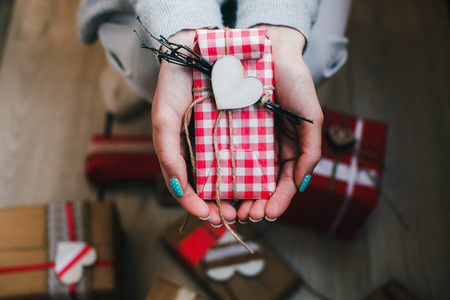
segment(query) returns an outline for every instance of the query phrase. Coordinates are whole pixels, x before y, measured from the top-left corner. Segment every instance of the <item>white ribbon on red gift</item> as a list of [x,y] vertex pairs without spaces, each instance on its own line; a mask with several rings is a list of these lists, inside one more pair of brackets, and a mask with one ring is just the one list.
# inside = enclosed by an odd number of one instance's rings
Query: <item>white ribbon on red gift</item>
[[[350,159],[349,165],[337,163],[334,176],[336,180],[346,181],[347,183],[345,198],[330,227],[329,232],[332,235],[338,227],[347,208],[354,191],[355,185],[361,185],[371,187],[376,187],[376,183],[373,179],[378,177],[378,172],[373,169],[358,168],[358,157],[357,153],[359,149],[363,131],[364,131],[364,122],[361,118],[357,118],[355,126],[354,135],[356,142],[354,146],[354,153]],[[335,163],[336,162],[328,158],[322,158],[319,162],[314,171],[313,174],[320,175],[327,177],[332,176]]]

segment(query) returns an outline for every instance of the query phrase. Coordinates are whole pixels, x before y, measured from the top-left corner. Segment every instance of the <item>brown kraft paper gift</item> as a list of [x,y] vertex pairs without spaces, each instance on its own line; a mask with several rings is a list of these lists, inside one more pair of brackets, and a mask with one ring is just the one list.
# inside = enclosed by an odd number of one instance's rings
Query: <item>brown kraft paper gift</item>
[[[114,206],[108,202],[101,203],[85,202],[63,202],[34,206],[6,208],[0,209],[0,299],[72,299],[78,295],[78,299],[115,299],[116,293],[115,273],[114,269],[116,220]],[[68,236],[72,236],[73,240],[85,242],[96,249],[98,258],[94,265],[84,269],[83,277],[79,283],[69,286],[59,282],[52,267],[54,263],[56,242],[71,240]],[[71,217],[68,217],[68,206],[70,206]]]

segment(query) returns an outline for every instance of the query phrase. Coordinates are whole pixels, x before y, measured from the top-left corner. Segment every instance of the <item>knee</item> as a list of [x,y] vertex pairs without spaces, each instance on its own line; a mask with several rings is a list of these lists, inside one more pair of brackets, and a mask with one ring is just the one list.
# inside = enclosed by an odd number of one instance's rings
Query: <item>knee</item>
[[326,79],[332,77],[346,62],[348,55],[347,49],[348,39],[342,36],[337,37],[333,36],[327,36],[324,34],[319,39],[311,40],[303,57],[310,71],[316,86],[318,85]]
[[138,97],[151,102],[156,86],[159,69],[159,63],[155,55],[150,51],[140,48],[140,42],[137,36],[132,32],[135,28],[141,36],[145,37],[146,35],[137,21],[135,15],[118,15],[99,26],[98,35],[105,51],[106,58],[108,62],[122,77],[128,86],[134,93]]

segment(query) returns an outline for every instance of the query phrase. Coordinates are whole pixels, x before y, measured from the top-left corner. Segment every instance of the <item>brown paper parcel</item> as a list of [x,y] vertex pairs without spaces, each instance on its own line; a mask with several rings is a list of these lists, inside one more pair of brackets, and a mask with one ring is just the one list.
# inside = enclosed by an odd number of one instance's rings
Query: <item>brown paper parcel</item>
[[[236,232],[243,238],[244,242],[251,244],[255,249],[255,254],[249,254],[246,249],[232,238],[224,243],[219,243],[221,239],[218,235],[224,236],[229,233],[224,228],[214,229],[206,222],[191,218],[181,235],[179,229],[182,222],[176,224],[166,232],[162,239],[168,246],[196,277],[202,283],[217,297],[224,300],[265,300],[284,299],[297,289],[301,283],[301,279],[294,269],[287,264],[269,245],[256,235],[254,231],[248,226],[239,226]],[[227,279],[218,281],[213,279],[208,275],[212,268],[218,268],[233,264],[240,264],[245,259],[245,255],[249,261],[263,259],[265,264],[261,272],[253,276],[249,276],[237,271]],[[234,249],[242,250],[241,255],[227,258],[220,254],[223,249],[231,246],[234,242]],[[217,258],[205,261],[208,254],[204,255],[200,252],[214,252],[219,254]]]
[[[55,249],[50,245],[59,241],[58,239],[68,240],[62,232],[67,232],[67,228],[60,228],[65,222],[64,217],[65,203],[52,203],[46,205],[6,208],[0,209],[0,299],[48,299],[52,296],[61,297],[57,299],[70,299],[69,287],[57,281],[52,268],[46,266],[51,265]],[[82,299],[94,297],[98,299],[114,299],[116,290],[114,266],[115,232],[116,221],[114,208],[111,203],[73,202],[73,221],[78,240],[86,242],[96,249],[98,257],[98,264],[84,270],[83,278],[75,287],[75,293]],[[26,270],[11,272],[7,270],[25,268]],[[35,270],[29,267],[38,266]],[[54,230],[48,229],[54,226]]]

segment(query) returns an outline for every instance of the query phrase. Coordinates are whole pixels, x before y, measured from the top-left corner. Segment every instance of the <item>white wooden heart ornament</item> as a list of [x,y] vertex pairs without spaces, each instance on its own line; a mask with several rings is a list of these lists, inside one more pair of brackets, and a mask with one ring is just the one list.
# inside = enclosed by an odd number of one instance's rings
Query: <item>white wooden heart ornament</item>
[[264,89],[262,81],[256,77],[244,77],[244,69],[241,62],[233,56],[224,56],[214,63],[211,76],[211,82],[216,104],[217,110],[230,109],[237,109],[247,107],[256,103],[262,96]]
[[63,283],[68,285],[77,283],[81,280],[83,273],[83,268],[94,264],[97,259],[97,254],[94,248],[83,242],[59,242],[57,245],[54,270],[58,279]]

